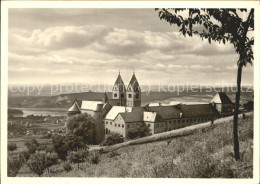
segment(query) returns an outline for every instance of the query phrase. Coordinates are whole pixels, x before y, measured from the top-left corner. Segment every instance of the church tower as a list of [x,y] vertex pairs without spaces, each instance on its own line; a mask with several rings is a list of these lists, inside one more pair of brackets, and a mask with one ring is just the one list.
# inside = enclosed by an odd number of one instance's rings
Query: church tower
[[118,99],[118,105],[122,106],[126,106],[126,89],[124,83],[120,74],[120,71],[119,74],[113,87],[112,92],[112,98],[114,99]]
[[135,75],[135,73],[133,73],[133,75],[129,84],[127,88],[127,106],[134,107],[140,107],[141,105],[141,89]]

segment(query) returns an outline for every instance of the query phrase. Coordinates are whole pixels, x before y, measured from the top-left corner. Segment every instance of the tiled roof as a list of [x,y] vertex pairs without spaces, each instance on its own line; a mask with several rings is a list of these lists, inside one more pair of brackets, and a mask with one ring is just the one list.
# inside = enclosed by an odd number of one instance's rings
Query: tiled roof
[[132,107],[132,111],[131,112],[119,113],[125,122],[142,122],[143,120],[143,113],[145,110],[145,108],[143,107]]
[[143,121],[148,122],[160,122],[164,121],[161,117],[161,116],[156,113],[158,112],[144,112],[143,115]]
[[200,117],[207,117],[217,113],[215,108],[210,104],[203,104],[191,105],[187,105],[182,104],[178,105],[178,106],[180,110],[181,110],[183,114],[182,115],[183,118],[187,118]]
[[110,120],[114,120],[119,113],[128,112],[132,112],[132,107],[117,106],[113,106],[107,114],[105,118],[105,119]]
[[217,93],[210,102],[210,103],[214,103],[212,102],[217,103],[228,104],[232,104],[233,103],[230,99],[226,94],[227,93],[221,92],[219,93]]
[[165,119],[170,119],[179,118],[180,116],[181,111],[180,110],[175,107],[177,106],[154,106],[150,107],[147,107],[147,111],[153,112],[157,112],[157,113],[162,119],[167,120]]

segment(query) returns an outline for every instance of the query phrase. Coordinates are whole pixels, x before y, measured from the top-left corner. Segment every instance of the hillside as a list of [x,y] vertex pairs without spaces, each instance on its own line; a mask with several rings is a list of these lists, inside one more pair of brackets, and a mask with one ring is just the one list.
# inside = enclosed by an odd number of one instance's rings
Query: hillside
[[[178,137],[166,140],[119,148],[118,150],[105,153],[96,152],[99,161],[95,164],[90,161],[80,164],[81,169],[77,170],[77,165],[72,164],[73,170],[67,173],[63,171],[62,164],[53,166],[51,176],[60,177],[160,177],[164,178],[168,177],[173,178],[207,178],[211,177],[216,178],[252,178],[253,174],[253,116],[249,115],[245,120],[239,119],[239,133],[240,145],[241,161],[234,161],[233,156],[232,125],[232,121],[227,121],[224,123],[202,129],[197,130],[190,135]],[[19,172],[18,176],[35,176],[25,167]],[[47,176],[46,172],[43,176]]]
[[[80,93],[63,94],[52,96],[20,96],[8,95],[8,106],[15,108],[66,108],[70,107],[72,103],[76,98],[80,100],[94,100],[92,101],[102,100],[103,92],[90,92],[92,91]],[[151,102],[157,102],[168,103],[172,100],[174,100],[186,102],[190,102],[194,101],[199,102],[209,102],[217,92],[208,92],[205,90],[196,92],[188,91],[184,91],[180,93],[174,92],[153,92],[147,93],[143,92],[141,97],[142,99],[142,106],[147,104]],[[253,92],[241,92],[241,104],[242,104],[253,98]],[[227,94],[231,99],[234,103],[235,96],[235,92],[227,92]],[[109,98],[111,98],[112,94],[107,92]]]

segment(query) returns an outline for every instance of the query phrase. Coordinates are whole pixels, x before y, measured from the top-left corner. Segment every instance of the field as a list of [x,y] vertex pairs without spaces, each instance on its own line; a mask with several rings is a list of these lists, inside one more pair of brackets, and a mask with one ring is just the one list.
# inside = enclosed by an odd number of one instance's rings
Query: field
[[[47,135],[48,132],[53,131],[57,134],[62,128],[64,132],[65,131],[64,122],[56,123],[55,124],[51,122],[44,122],[44,116],[40,117],[39,116],[36,118],[19,117],[13,118],[9,118],[8,129],[8,144],[14,143],[17,145],[17,149],[13,152],[15,153],[19,153],[18,152],[24,151],[28,148],[24,145],[28,140],[35,139],[40,143],[51,143],[51,139],[49,138],[45,138],[44,135]],[[11,132],[15,134],[11,136]],[[25,123],[21,124],[20,123],[21,121]],[[29,132],[28,136],[26,133]],[[30,126],[27,125],[32,125]]]
[[[74,170],[67,172],[63,171],[62,163],[52,166],[50,176],[55,177],[142,177],[150,177],[191,178],[207,178],[211,177],[220,178],[252,178],[253,172],[253,117],[252,115],[244,119],[239,119],[239,133],[241,160],[236,162],[233,158],[232,121],[203,129],[197,130],[191,135],[179,137],[171,139],[143,144],[124,147],[117,150],[106,153],[95,153],[98,158],[98,162],[87,161],[81,164],[79,170],[75,164],[71,164]],[[18,176],[36,176],[30,172],[26,165],[18,172]],[[42,176],[49,176],[46,172]]]

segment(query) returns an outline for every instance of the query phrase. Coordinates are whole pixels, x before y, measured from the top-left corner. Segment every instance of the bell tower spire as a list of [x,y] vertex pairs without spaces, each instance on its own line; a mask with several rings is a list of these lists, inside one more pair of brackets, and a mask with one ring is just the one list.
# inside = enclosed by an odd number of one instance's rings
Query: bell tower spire
[[114,99],[118,99],[118,105],[123,106],[127,105],[126,104],[126,89],[124,83],[120,74],[120,70],[119,69],[119,73],[112,90],[112,96],[113,94],[112,98]]
[[138,82],[136,77],[135,75],[135,71],[133,71],[133,75],[129,84],[127,88],[127,102],[126,100],[127,106],[134,107],[140,107],[141,105],[141,89]]

